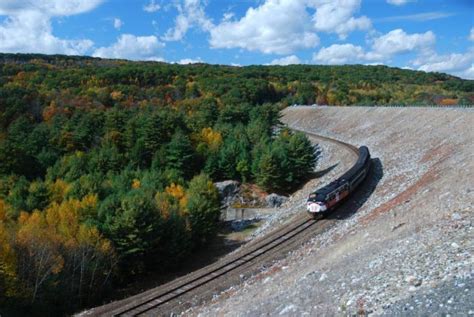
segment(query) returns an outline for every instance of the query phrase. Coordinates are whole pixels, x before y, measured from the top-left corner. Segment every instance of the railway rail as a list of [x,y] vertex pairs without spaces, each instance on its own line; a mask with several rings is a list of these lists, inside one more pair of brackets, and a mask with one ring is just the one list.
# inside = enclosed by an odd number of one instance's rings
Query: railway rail
[[[181,312],[188,308],[196,295],[200,298],[208,298],[218,291],[226,288],[239,281],[242,276],[251,272],[275,259],[310,237],[328,228],[334,220],[323,219],[319,220],[309,219],[303,211],[288,225],[278,228],[262,238],[249,242],[237,252],[229,255],[217,262],[173,281],[164,285],[126,299],[95,308],[85,312],[80,316],[147,316],[168,315]],[[293,129],[305,133],[313,138],[335,143],[349,150],[357,160],[358,152],[357,147],[338,140],[308,132]]]

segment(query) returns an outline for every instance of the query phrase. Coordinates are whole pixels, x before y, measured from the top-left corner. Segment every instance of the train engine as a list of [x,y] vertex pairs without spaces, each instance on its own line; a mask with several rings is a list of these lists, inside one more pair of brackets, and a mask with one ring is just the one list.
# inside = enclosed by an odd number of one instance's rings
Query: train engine
[[306,208],[308,213],[314,218],[320,218],[327,212],[333,209],[356,189],[365,178],[370,167],[370,154],[368,149],[365,145],[359,148],[359,155],[356,163],[349,170],[336,180],[310,194],[307,200],[307,204]]

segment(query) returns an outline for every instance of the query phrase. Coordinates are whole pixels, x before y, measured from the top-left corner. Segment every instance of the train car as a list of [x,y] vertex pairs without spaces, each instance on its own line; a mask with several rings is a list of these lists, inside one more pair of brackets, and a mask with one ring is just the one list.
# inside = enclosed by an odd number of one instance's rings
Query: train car
[[368,149],[365,145],[359,148],[359,155],[356,163],[349,170],[336,180],[310,194],[307,201],[307,212],[314,218],[322,217],[325,213],[333,209],[338,205],[356,189],[360,185],[367,175],[370,167],[370,154]]

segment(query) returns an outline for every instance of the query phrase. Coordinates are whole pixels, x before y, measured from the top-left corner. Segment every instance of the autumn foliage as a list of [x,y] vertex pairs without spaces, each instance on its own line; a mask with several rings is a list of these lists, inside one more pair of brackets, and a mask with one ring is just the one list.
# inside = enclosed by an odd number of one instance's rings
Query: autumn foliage
[[380,66],[311,66],[307,65],[234,67],[202,64],[189,66],[57,56],[0,54],[0,315],[69,314],[84,307],[102,303],[112,292],[150,271],[169,272],[180,268],[190,254],[205,246],[214,239],[219,226],[219,195],[213,183],[228,179],[258,185],[260,189],[270,192],[290,193],[311,176],[318,154],[305,135],[285,129],[279,121],[279,110],[291,104],[328,103],[332,105],[361,104],[473,104],[473,82],[442,74],[417,72]]

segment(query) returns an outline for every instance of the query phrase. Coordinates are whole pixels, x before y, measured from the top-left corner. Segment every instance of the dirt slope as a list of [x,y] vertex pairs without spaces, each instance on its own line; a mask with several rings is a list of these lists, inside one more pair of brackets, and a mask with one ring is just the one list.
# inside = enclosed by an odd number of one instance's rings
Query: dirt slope
[[[216,297],[213,303],[187,311],[192,315],[251,315],[341,315],[373,313],[379,315],[459,314],[463,315],[474,314],[474,231],[474,109],[321,107],[292,107],[285,109],[283,120],[292,127],[333,137],[357,145],[367,144],[373,156],[373,171],[365,187],[343,206],[349,217],[341,220],[330,230],[310,241],[258,275]],[[305,195],[294,195],[302,200]]]

